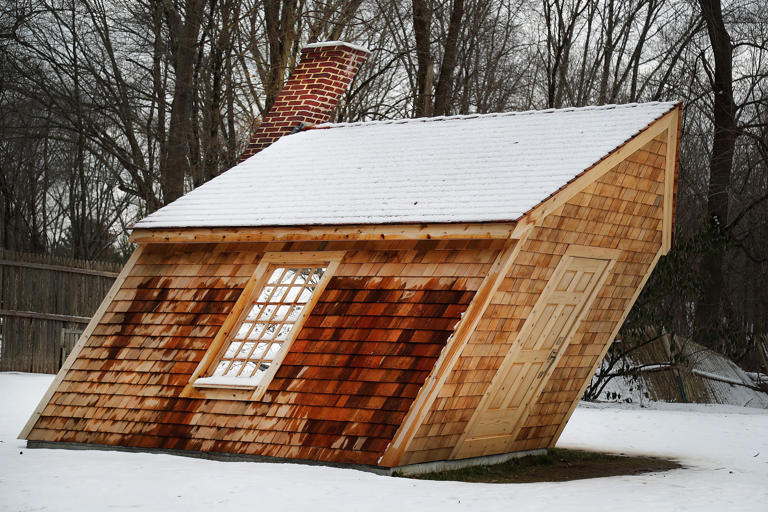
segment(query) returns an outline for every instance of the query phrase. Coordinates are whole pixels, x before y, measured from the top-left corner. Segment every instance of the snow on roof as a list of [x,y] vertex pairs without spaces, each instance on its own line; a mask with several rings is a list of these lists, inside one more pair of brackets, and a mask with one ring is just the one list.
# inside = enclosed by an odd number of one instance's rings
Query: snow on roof
[[566,109],[327,125],[287,136],[247,160],[138,222],[134,228],[287,226],[308,225],[514,221],[673,108],[676,103],[656,102]]
[[326,41],[309,44],[304,46],[305,49],[314,48],[320,48],[342,46],[347,47],[351,49],[361,51],[367,53],[371,53],[367,47],[350,43],[345,41],[335,40],[331,41]]

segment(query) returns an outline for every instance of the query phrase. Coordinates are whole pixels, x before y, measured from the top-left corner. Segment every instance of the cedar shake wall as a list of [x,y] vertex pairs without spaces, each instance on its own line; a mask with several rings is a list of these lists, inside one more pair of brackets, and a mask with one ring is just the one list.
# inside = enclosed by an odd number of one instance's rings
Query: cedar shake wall
[[554,444],[556,434],[572,404],[580,398],[579,391],[590,375],[605,345],[646,274],[661,246],[666,131],[544,219],[533,230],[497,292],[422,424],[399,464],[448,459],[500,365],[569,244],[621,249],[622,253],[605,283],[520,431],[512,451],[543,448]]
[[[489,269],[504,241],[402,241],[287,243],[156,244],[148,245],[28,437],[33,440],[222,452],[365,464],[377,464],[454,328]],[[262,399],[258,402],[178,398],[265,251],[318,251],[348,251],[303,327]]]

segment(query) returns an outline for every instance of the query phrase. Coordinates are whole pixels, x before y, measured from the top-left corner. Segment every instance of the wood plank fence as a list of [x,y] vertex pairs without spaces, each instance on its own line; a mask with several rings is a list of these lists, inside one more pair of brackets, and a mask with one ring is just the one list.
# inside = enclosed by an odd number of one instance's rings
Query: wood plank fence
[[56,373],[111,286],[119,271],[121,264],[105,262],[93,262],[42,255],[27,254],[0,250],[0,371],[11,371]]

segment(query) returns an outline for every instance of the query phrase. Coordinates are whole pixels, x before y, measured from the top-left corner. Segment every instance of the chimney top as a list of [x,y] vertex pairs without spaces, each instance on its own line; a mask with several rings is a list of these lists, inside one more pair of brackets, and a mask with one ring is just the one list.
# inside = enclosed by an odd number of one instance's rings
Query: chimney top
[[371,53],[369,49],[365,47],[360,45],[356,45],[348,42],[335,40],[337,41],[328,41],[312,43],[305,46],[302,50],[302,52],[310,49],[317,48],[334,47],[338,46],[358,51],[363,52],[369,55]]

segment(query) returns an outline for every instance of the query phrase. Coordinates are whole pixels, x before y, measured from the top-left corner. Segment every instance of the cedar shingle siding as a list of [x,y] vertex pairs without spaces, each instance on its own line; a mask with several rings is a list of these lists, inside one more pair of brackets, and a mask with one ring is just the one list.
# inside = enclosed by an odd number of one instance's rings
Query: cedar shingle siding
[[225,244],[151,245],[147,247],[43,414],[29,439],[144,447],[211,451],[366,464],[375,464],[387,446],[501,245],[500,241],[403,241],[318,244],[270,244],[269,250],[317,250],[320,244],[327,250],[348,250],[347,255],[324,291],[265,394],[259,402],[188,399],[178,397],[256,265],[267,244]]

